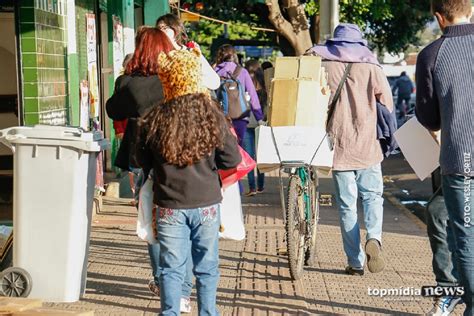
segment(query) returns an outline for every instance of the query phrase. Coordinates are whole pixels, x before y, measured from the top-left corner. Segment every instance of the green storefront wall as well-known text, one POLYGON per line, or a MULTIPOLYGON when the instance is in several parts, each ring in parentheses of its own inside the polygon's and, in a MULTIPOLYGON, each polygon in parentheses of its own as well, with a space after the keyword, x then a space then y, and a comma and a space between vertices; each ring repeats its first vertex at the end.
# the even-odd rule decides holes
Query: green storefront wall
MULTIPOLYGON (((43 124, 58 125, 71 125, 76 126, 80 124, 79 92, 79 83, 87 77, 86 14, 91 13, 98 15, 98 9, 107 14, 108 22, 107 32, 109 41, 108 46, 108 58, 109 64, 113 64, 113 28, 112 15, 118 16, 124 28, 128 28, 128 50, 133 49, 133 35, 136 28, 135 21, 135 7, 140 5, 143 9, 143 19, 145 24, 153 25, 158 17, 169 12, 169 5, 168 0, 57 0, 50 1, 34 0, 24 0, 18 3, 18 24, 20 42, 22 101, 25 125, 43 124), (74 2, 75 28, 75 48, 73 52, 68 51, 68 26, 67 5, 74 2)), ((114 75, 110 74, 107 79, 110 86, 109 91, 113 91, 114 75)), ((108 134, 114 137, 112 131, 108 134)), ((104 110, 103 103, 100 108, 104 110)))
POLYGON ((69 102, 68 97, 68 67, 66 45, 67 38, 66 29, 66 0, 59 0, 52 2, 25 0, 18 4, 19 34, 21 50, 20 56, 22 69, 22 100, 25 125, 32 125, 37 123, 60 125, 68 123, 69 102))

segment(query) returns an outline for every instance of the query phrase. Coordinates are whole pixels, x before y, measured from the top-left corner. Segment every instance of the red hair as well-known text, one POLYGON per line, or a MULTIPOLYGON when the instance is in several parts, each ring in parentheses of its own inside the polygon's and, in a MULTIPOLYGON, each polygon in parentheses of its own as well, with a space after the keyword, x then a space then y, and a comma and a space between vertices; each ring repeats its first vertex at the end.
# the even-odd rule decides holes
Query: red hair
POLYGON ((173 45, 164 32, 156 28, 150 27, 143 27, 138 33, 136 39, 136 47, 132 58, 128 63, 125 69, 124 73, 128 75, 137 74, 145 76, 158 75, 158 56, 161 52, 168 53, 174 49, 173 45))

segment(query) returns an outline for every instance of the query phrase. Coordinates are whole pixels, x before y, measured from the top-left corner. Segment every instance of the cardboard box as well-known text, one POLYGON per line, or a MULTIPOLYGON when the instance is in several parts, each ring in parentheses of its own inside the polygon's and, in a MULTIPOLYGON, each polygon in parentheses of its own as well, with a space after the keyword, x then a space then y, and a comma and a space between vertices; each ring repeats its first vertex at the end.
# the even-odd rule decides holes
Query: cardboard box
POLYGON ((319 82, 321 77, 321 73, 322 61, 321 57, 315 56, 303 56, 299 57, 299 65, 298 78, 304 78, 314 80, 319 82))
POLYGON ((275 61, 275 66, 274 79, 293 79, 298 78, 299 62, 299 58, 297 57, 278 57, 275 61))
POLYGON ((321 77, 321 57, 315 56, 301 56, 299 57, 280 57, 276 58, 275 64, 275 68, 274 79, 290 79, 303 78, 316 81, 319 81, 321 77))
POLYGON ((0 312, 14 312, 28 310, 28 309, 37 308, 42 306, 42 301, 37 299, 18 298, 12 297, 0 297, 0 312))
POLYGON ((319 127, 324 128, 326 119, 329 99, 329 95, 325 95, 321 92, 321 88, 318 81, 299 79, 274 79, 272 85, 272 102, 269 111, 269 125, 274 127, 279 126, 302 126, 319 127))
POLYGON ((271 127, 261 126, 256 129, 257 149, 257 166, 261 172, 270 172, 280 168, 280 163, 279 154, 282 161, 302 161, 316 167, 327 169, 332 168, 333 162, 333 152, 330 148, 328 139, 325 130, 320 128, 290 126, 286 127, 271 127), (275 143, 273 140, 272 131, 275 138, 275 143))
POLYGON ((268 122, 270 126, 293 126, 295 123, 296 111, 298 99, 299 81, 292 79, 274 79, 272 83, 272 102, 269 109, 268 122))
POLYGON ((32 309, 24 311, 18 312, 13 313, 12 316, 41 316, 54 315, 61 316, 59 315, 70 316, 94 316, 94 311, 80 311, 66 310, 62 310, 50 308, 38 308, 36 309, 32 309))

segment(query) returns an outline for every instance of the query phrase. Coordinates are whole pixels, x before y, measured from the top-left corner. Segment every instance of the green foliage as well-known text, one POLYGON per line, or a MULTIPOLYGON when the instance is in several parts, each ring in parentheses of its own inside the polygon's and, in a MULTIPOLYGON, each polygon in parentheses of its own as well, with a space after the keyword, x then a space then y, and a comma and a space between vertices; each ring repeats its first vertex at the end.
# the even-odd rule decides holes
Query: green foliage
MULTIPOLYGON (((420 32, 431 18, 430 9, 430 0, 340 0, 340 21, 358 24, 366 35, 371 46, 381 51, 387 51, 391 53, 398 53, 404 51, 410 46, 416 46, 421 44, 419 38, 420 32)), ((207 0, 201 0, 205 6, 201 14, 233 23, 228 28, 229 39, 269 40, 274 38, 272 34, 252 29, 248 26, 272 27, 268 20, 266 7, 261 0, 207 0)), ((206 56, 209 56, 209 47, 213 39, 224 33, 224 28, 221 24, 201 19, 199 23, 188 23, 189 34, 192 39, 200 43, 206 56)), ((300 0, 304 2, 306 15, 310 18, 319 13, 319 0, 300 0)), ((187 0, 187 2, 193 4, 200 1, 196 0, 187 0)), ((191 7, 192 12, 196 10, 191 7)))
POLYGON ((306 14, 310 17, 318 14, 319 12, 319 3, 316 1, 310 1, 305 4, 305 10, 306 14))
MULTIPOLYGON (((231 40, 239 39, 258 40, 269 40, 269 34, 265 32, 252 29, 251 26, 260 27, 271 27, 270 25, 262 23, 262 17, 257 15, 261 10, 256 10, 257 5, 261 8, 266 6, 260 0, 226 0, 224 5, 222 0, 205 0, 204 3, 204 9, 200 13, 204 15, 231 23, 227 28, 228 36, 231 40)), ((224 25, 220 23, 211 21, 201 18, 200 22, 187 22, 185 23, 190 39, 195 41, 200 44, 205 57, 210 58, 210 45, 215 38, 224 34, 224 25)), ((192 5, 200 1, 194 0, 186 1, 192 5)), ((191 11, 196 12, 192 7, 191 11)))
POLYGON ((355 23, 360 26, 365 33, 371 44, 380 51, 386 51, 390 53, 398 53, 407 49, 410 45, 415 46, 420 44, 419 37, 419 33, 432 18, 430 11, 430 0, 361 0, 357 1, 349 0, 340 0, 340 18, 341 22, 355 23))

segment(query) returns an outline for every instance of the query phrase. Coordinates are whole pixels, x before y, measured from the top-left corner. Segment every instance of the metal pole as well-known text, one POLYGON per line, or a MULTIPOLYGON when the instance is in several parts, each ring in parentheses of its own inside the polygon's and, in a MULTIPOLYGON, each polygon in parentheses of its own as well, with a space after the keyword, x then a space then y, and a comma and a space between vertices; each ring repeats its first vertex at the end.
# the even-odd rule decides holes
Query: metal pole
POLYGON ((320 0, 320 20, 319 24, 320 36, 320 42, 325 42, 325 40, 331 37, 334 29, 339 23, 339 5, 338 0, 320 0))
POLYGON ((330 21, 331 35, 337 26, 339 23, 339 1, 337 0, 331 0, 331 6, 330 21))
POLYGON ((229 38, 228 29, 228 25, 226 24, 223 25, 224 29, 224 35, 223 33, 225 39, 229 38))

